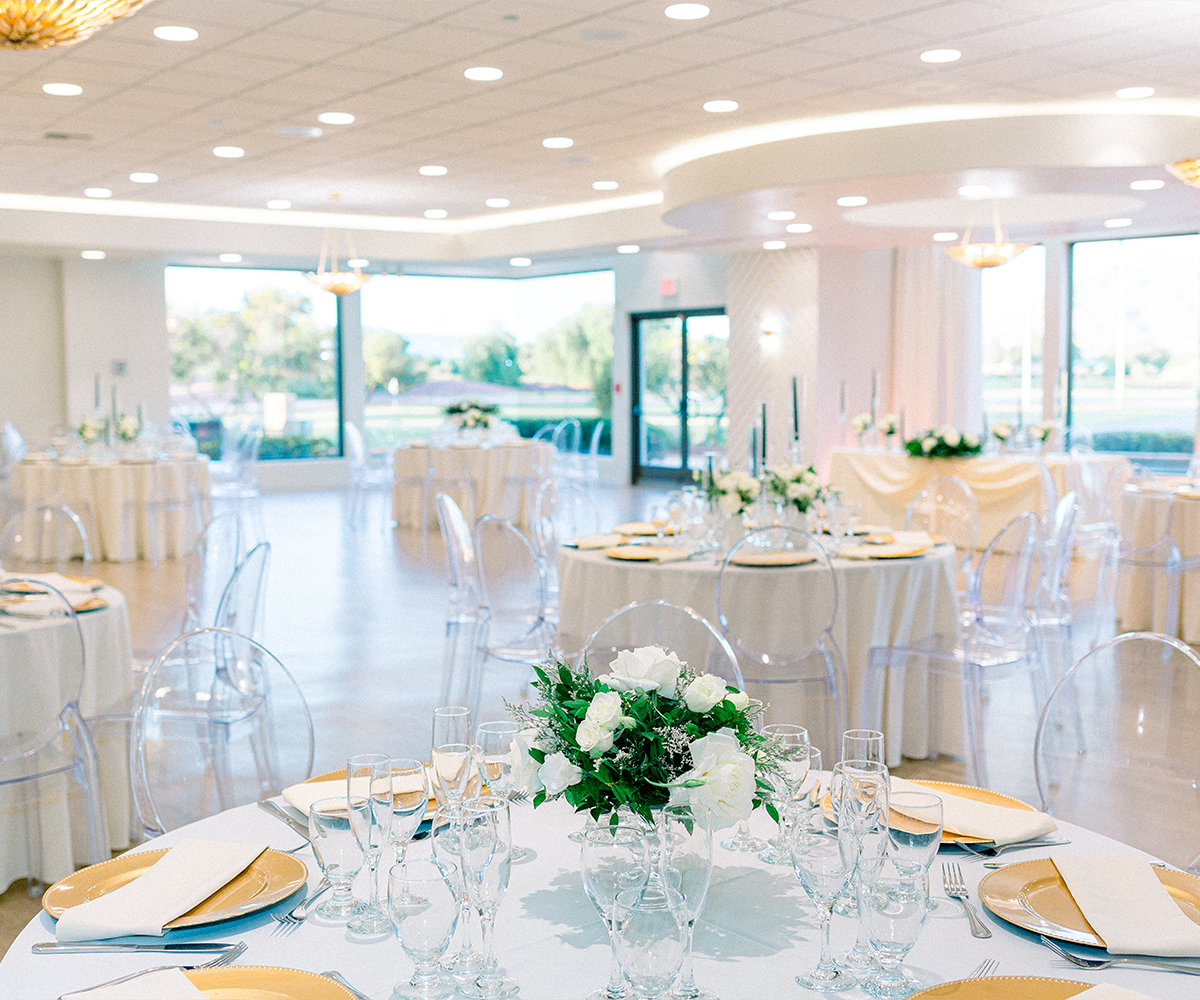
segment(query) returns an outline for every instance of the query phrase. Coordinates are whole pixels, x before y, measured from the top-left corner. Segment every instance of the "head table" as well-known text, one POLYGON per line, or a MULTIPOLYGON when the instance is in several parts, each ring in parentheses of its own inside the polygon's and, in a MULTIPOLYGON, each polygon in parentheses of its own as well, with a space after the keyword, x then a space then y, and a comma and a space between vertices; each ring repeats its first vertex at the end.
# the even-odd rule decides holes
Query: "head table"
MULTIPOLYGON (((535 811, 529 805, 513 805, 514 840, 529 849, 531 859, 513 866, 509 892, 499 908, 496 930, 497 956, 525 1000, 580 998, 606 982, 610 952, 606 933, 581 884, 578 847, 565 836, 581 822, 564 804, 553 802, 535 811)), ((818 918, 789 867, 765 865, 751 855, 737 855, 716 847, 711 888, 695 933, 695 980, 725 1000, 816 997, 797 986, 792 977, 815 966, 819 952, 818 918)), ((1052 954, 1032 935, 983 912, 993 938, 974 939, 958 904, 939 896, 938 901, 905 965, 927 985, 966 977, 985 959, 999 960, 998 975, 1026 975, 1121 985, 1162 1000, 1197 997, 1199 979, 1178 973, 1116 968, 1096 972, 1055 967, 1052 954)), ((357 939, 340 924, 322 924, 314 916, 290 935, 272 935, 275 923, 266 912, 232 922, 171 933, 170 939, 244 941, 250 946, 238 964, 341 972, 355 988, 372 998, 390 997, 393 984, 413 971, 392 935, 357 939)), ((33 943, 54 940, 53 923, 43 912, 26 926, 0 964, 0 997, 43 1000, 165 962, 162 955, 31 955, 33 943)), ((287 850, 300 843, 296 833, 250 804, 169 833, 145 848, 165 848, 184 836, 264 843, 287 850)), ((1146 856, 1130 847, 1070 824, 1060 823, 1060 831, 1073 842, 1065 850, 1081 854, 1146 856)), ((852 945, 857 927, 850 919, 834 916, 833 943, 839 953, 852 945)), ((961 864, 974 901, 976 883, 986 872, 981 863, 961 864)), ((298 854, 310 868, 309 886, 314 889, 321 875, 308 850, 298 854)), ((757 835, 765 835, 772 825, 760 809, 750 824, 757 835)), ((412 857, 428 857, 429 847, 418 842, 409 850, 412 857)), ((959 860, 963 852, 944 848, 938 860, 959 860)), ((1008 856, 1023 861, 1045 855, 1025 850, 1008 856)), ((857 987, 841 996, 856 1000, 866 995, 857 987)), ((355 893, 363 897, 366 888, 360 880, 355 893)))

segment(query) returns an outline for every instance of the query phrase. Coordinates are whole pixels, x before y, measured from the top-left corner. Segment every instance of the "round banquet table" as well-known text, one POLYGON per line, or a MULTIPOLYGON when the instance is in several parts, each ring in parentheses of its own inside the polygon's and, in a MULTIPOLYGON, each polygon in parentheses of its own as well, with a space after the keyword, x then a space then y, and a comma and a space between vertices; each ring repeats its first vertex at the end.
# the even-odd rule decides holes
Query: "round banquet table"
MULTIPOLYGON (((170 459, 151 463, 131 462, 65 464, 46 462, 21 462, 16 465, 17 488, 24 507, 45 503, 65 503, 80 514, 88 531, 92 559, 121 562, 150 557, 148 516, 142 505, 132 535, 122 529, 126 502, 146 503, 155 475, 166 496, 187 506, 198 496, 204 502, 209 494, 209 473, 207 456, 190 459, 170 459)), ((195 543, 196 517, 175 509, 158 518, 159 552, 169 558, 178 558, 190 552, 195 543)))
MULTIPOLYGON (((881 560, 833 559, 838 591, 838 608, 832 635, 846 662, 849 682, 849 721, 856 725, 868 655, 871 647, 913 642, 938 634, 953 634, 958 627, 954 547, 947 544, 933 547, 921 558, 881 560)), ((569 652, 580 650, 593 631, 613 612, 632 602, 662 599, 694 609, 718 628, 715 589, 721 557, 712 556, 662 563, 620 561, 607 557, 602 549, 586 551, 564 546, 558 550, 559 604, 558 647, 569 652)), ((961 754, 961 699, 946 697, 939 712, 930 713, 928 693, 915 671, 909 671, 903 706, 888 707, 889 765, 899 763, 901 755, 916 758, 961 754)), ((780 574, 797 574, 802 594, 808 581, 820 587, 822 570, 816 563, 804 566, 772 568, 730 567, 737 579, 736 596, 724 598, 745 603, 726 611, 731 619, 744 620, 746 607, 756 609, 761 628, 789 630, 797 610, 779 607, 775 597, 780 574)), ((775 685, 750 692, 766 701, 781 701, 790 685, 775 685)))
MULTIPOLYGON (((0 788, 0 891, 17 878, 34 876, 48 883, 87 863, 88 841, 81 796, 73 779, 61 776, 0 788), (34 815, 40 821, 43 857, 40 871, 34 871, 29 847, 34 815), (38 806, 26 812, 16 805, 35 786, 38 806)), ((72 640, 70 623, 64 617, 30 620, 6 616, 3 621, 14 628, 0 628, 0 681, 10 693, 0 698, 0 717, 7 723, 11 713, 20 711, 23 697, 42 695, 62 706, 72 693, 62 689, 60 669, 66 655, 78 655, 78 644, 72 640), (7 687, 9 677, 17 679, 12 689, 7 687)), ((130 629, 125 599, 119 590, 104 586, 97 595, 108 600, 108 607, 78 615, 87 654, 80 708, 85 718, 125 710, 134 686, 130 629)), ((127 726, 92 727, 97 744, 102 789, 108 820, 107 840, 112 847, 122 848, 130 843, 130 809, 127 726)))
MULTIPOLYGON (((457 479, 471 478, 475 497, 475 516, 504 513, 505 486, 510 477, 525 479, 536 477, 539 469, 549 470, 553 456, 552 446, 542 441, 519 440, 511 443, 495 444, 465 444, 442 447, 413 446, 397 448, 394 457, 396 482, 393 488, 392 517, 401 527, 421 528, 422 479, 426 473, 426 462, 431 461, 436 476, 457 479)), ((513 495, 518 504, 515 521, 523 527, 529 523, 530 490, 522 488, 513 495)), ((443 490, 450 494, 469 517, 466 490, 443 490)), ((430 496, 428 517, 435 521, 436 517, 430 496)))
MULTIPOLYGON (((528 805, 513 806, 514 840, 530 850, 531 860, 513 865, 508 893, 499 908, 495 936, 498 960, 526 1000, 581 998, 607 981, 610 951, 605 930, 581 886, 578 846, 565 836, 582 821, 559 801, 534 810, 528 805)), ((816 913, 789 867, 765 865, 752 855, 736 855, 716 847, 711 887, 695 931, 695 980, 725 1000, 815 997, 795 984, 794 976, 815 966, 820 953, 816 913)), ((1057 968, 1052 954, 1032 935, 983 912, 993 938, 974 939, 958 904, 940 897, 905 965, 928 985, 966 977, 985 959, 999 960, 999 975, 1025 975, 1116 984, 1164 1000, 1195 998, 1199 979, 1182 974, 1119 967, 1095 972, 1057 968)), ((411 976, 413 967, 391 935, 363 940, 347 933, 344 925, 324 923, 313 917, 290 935, 275 935, 269 914, 262 913, 226 923, 170 933, 170 940, 245 941, 249 948, 237 964, 340 971, 355 988, 374 1000, 386 999, 399 978, 411 976)), ((173 961, 158 954, 31 955, 33 943, 54 940, 53 923, 43 912, 28 924, 0 963, 0 997, 46 1000, 116 977, 173 961)), ((300 839, 283 824, 249 804, 172 832, 144 846, 166 848, 185 836, 267 844, 281 850, 296 847, 300 839)), ((1065 850, 1084 855, 1148 856, 1084 828, 1060 822, 1060 831, 1073 842, 1065 850)), ((845 951, 853 942, 857 926, 849 919, 835 915, 831 931, 835 952, 845 951)), ((977 882, 987 871, 980 863, 960 866, 978 910, 977 882)), ((755 835, 766 836, 773 826, 762 809, 750 821, 755 835)), ((297 854, 310 869, 309 887, 314 889, 321 876, 310 851, 297 854)), ((427 841, 410 847, 410 857, 428 857, 427 841)), ((961 860, 962 852, 946 848, 941 860, 961 860)), ((857 987, 840 996, 858 1000, 866 995, 857 987)), ((1009 855, 1020 860, 1044 855, 1025 851, 1009 855)), ((361 876, 355 894, 365 899, 365 879, 361 876)), ((284 912, 294 901, 277 904, 276 912, 284 912)))

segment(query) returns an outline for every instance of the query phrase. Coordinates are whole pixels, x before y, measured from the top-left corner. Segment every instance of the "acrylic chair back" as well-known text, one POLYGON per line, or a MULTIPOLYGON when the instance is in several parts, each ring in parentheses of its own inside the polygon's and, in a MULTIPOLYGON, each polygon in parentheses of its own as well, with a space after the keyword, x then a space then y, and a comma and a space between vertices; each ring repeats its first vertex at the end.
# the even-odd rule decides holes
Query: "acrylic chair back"
POLYGON ((457 620, 469 620, 477 616, 480 600, 478 568, 471 529, 461 509, 449 494, 438 492, 435 497, 438 520, 450 573, 450 582, 454 590, 454 611, 452 616, 457 620))
POLYGON ((349 460, 352 469, 360 468, 366 464, 366 449, 362 431, 351 420, 343 421, 343 436, 346 452, 346 456, 349 460))
POLYGON ((240 515, 232 511, 213 518, 198 536, 187 561, 186 576, 187 615, 184 630, 215 626, 222 598, 242 556, 242 527, 240 515))
POLYGON ((533 540, 538 553, 546 563, 548 571, 553 571, 553 563, 557 556, 558 545, 584 535, 598 533, 601 520, 596 506, 587 490, 576 481, 561 479, 549 479, 540 484, 534 504, 533 540))
POLYGON ((1073 491, 1068 491, 1058 503, 1050 520, 1048 533, 1043 543, 1038 570, 1038 580, 1034 603, 1035 614, 1039 621, 1048 620, 1067 621, 1070 615, 1070 597, 1068 589, 1068 580, 1073 541, 1074 524, 1077 507, 1077 499, 1073 491))
POLYGON ((744 681, 733 649, 723 635, 708 621, 694 610, 661 600, 632 603, 614 612, 598 626, 587 641, 577 660, 577 666, 587 665, 593 676, 609 673, 611 664, 618 652, 648 646, 658 646, 673 652, 697 674, 711 673, 740 690, 744 689, 744 681))
POLYGON ((1038 516, 1030 511, 1014 518, 999 531, 989 544, 980 560, 977 586, 969 598, 968 610, 975 622, 1003 642, 1011 642, 1018 633, 1026 631, 1029 625, 1027 610, 1033 603, 1037 581, 1037 563, 1040 525, 1038 516))
POLYGON ((91 553, 87 532, 78 514, 68 506, 60 504, 43 504, 25 508, 14 515, 0 532, 0 566, 9 572, 44 572, 49 571, 86 573, 90 567, 91 553))
POLYGON ((474 531, 475 546, 483 604, 487 607, 490 618, 532 622, 543 617, 546 604, 546 583, 544 570, 531 540, 511 522, 496 515, 488 515, 479 518, 474 531))
POLYGON ((1200 658, 1189 646, 1169 635, 1132 631, 1106 641, 1082 657, 1055 686, 1041 714, 1035 738, 1034 767, 1042 808, 1063 820, 1078 823, 1180 866, 1196 866, 1200 849, 1200 745, 1195 737, 1200 728, 1200 658))
POLYGON ((271 551, 270 543, 263 542, 254 547, 239 564, 227 583, 217 610, 216 626, 246 635, 256 639, 261 639, 265 614, 265 598, 271 551))
POLYGON ((910 503, 906 511, 904 525, 905 530, 924 530, 930 534, 948 537, 955 546, 958 556, 959 568, 964 574, 969 589, 970 583, 969 573, 977 552, 979 528, 979 514, 977 500, 969 485, 959 477, 950 475, 934 478, 921 489, 910 503))
POLYGON ((182 634, 157 658, 144 681, 134 719, 131 743, 131 775, 137 809, 147 836, 154 836, 237 805, 258 801, 310 776, 315 742, 309 708, 295 679, 273 654, 249 637, 224 629, 208 628, 182 634))

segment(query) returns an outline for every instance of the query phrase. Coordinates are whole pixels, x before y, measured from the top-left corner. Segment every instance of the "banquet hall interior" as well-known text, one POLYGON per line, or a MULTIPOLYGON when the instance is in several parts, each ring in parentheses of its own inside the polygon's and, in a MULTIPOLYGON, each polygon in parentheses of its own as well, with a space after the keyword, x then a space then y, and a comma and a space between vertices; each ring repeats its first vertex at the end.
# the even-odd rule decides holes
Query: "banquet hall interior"
MULTIPOLYGON (((258 642, 302 707, 284 741, 290 783, 335 770, 364 750, 426 760, 432 709, 462 702, 480 723, 535 700, 532 667, 551 651, 572 664, 607 618, 631 602, 670 601, 703 615, 770 723, 803 722, 831 768, 844 729, 882 730, 893 776, 970 785, 1047 808, 1046 755, 1086 729, 1068 672, 1092 651, 1121 667, 1118 633, 1167 634, 1153 664, 1180 661, 1171 726, 1149 752, 1176 767, 1153 814, 1111 806, 1160 779, 1151 762, 1091 771, 1054 814, 1184 868, 1198 862, 1196 775, 1200 733, 1200 510, 1200 0, 708 0, 148 0, 78 40, 22 48, 6 3, 0 19, 0 582, 53 571, 66 596, 11 586, 0 601, 0 958, 42 910, 42 890, 68 873, 169 829, 139 793, 150 752, 176 640, 191 630, 222 626, 258 642), (61 766, 29 783, 20 714, 51 688, 61 766), (80 727, 96 773, 80 783, 80 727)), ((193 819, 256 800, 180 805, 193 819)), ((1112 674, 1103 704, 1119 713, 1129 692, 1112 674)), ((671 642, 634 629, 630 646, 671 642)), ((1188 995, 1163 975, 1156 996, 1188 995)))

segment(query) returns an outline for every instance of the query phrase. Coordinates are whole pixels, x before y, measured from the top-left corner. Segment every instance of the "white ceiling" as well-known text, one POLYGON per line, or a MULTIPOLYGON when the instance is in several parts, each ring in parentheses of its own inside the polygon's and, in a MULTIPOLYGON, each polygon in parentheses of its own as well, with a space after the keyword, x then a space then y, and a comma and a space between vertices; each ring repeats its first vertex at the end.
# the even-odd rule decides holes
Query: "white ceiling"
MULTIPOLYGON (((667 19, 663 0, 157 0, 77 46, 36 52, 0 52, 0 193, 79 197, 85 187, 111 187, 116 199, 261 209, 269 198, 289 199, 297 210, 324 211, 334 190, 348 213, 420 218, 425 209, 446 209, 450 223, 489 214, 485 198, 510 198, 513 211, 653 192, 664 186, 652 162, 670 148, 715 132, 786 120, 918 105, 1109 100, 1121 86, 1153 85, 1157 100, 1200 98, 1200 4, 1191 0, 710 0, 711 16, 690 23, 667 19), (321 111, 349 111, 358 119, 350 126, 325 126, 321 138, 282 137, 279 128, 314 125, 321 111), (151 33, 158 25, 186 25, 201 33, 195 43, 162 42, 151 33), (919 52, 935 46, 962 49, 961 61, 937 66, 919 62, 919 52), (506 75, 496 83, 471 83, 462 70, 475 65, 499 66, 506 75), (41 92, 45 82, 79 83, 82 97, 55 97, 41 92), (716 97, 739 101, 738 112, 707 114, 700 105, 716 97), (217 144, 242 146, 244 159, 219 159, 210 152, 217 144), (571 150, 545 150, 543 137, 573 137, 571 150), (133 171, 152 171, 162 179, 152 186, 129 182, 133 171), (423 164, 445 165, 445 177, 419 176, 423 164), (593 191, 594 180, 618 180, 616 193, 593 191)), ((629 216, 628 238, 679 246, 761 240, 752 213, 726 213, 723 233, 676 231, 642 208, 629 216)), ((896 220, 918 221, 911 207, 869 227, 825 211, 820 229, 794 243, 897 241, 896 220)), ((878 175, 890 201, 954 198, 954 175, 946 173, 944 191, 924 175, 908 194, 890 170, 886 136, 880 136, 878 175)), ((1061 176, 1091 195, 1128 195, 1129 174, 1097 168, 1093 177, 1061 176)), ((594 249, 615 234, 611 218, 599 229, 584 220, 555 241, 594 249)), ((1070 194, 1078 188, 1046 190, 1046 178, 1032 168, 1008 176, 1017 193, 1070 194)), ((1167 217, 1194 228, 1200 193, 1181 188, 1167 217)), ((475 246, 476 254, 515 252, 524 232, 475 246)), ((430 250, 435 256, 471 253, 460 245, 430 250)), ((990 166, 989 150, 980 150, 980 169, 990 166)))

